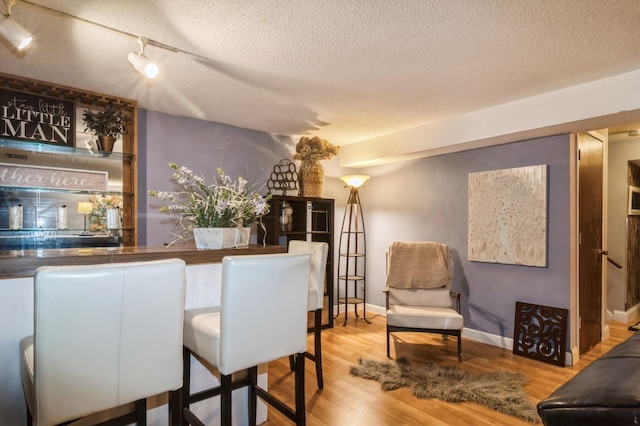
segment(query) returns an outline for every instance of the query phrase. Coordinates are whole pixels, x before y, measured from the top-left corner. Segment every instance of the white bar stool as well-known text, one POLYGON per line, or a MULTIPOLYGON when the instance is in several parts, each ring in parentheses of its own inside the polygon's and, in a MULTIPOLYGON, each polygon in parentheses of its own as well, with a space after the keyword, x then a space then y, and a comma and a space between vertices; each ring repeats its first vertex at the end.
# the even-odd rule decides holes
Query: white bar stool
POLYGON ((221 425, 231 425, 231 391, 245 386, 249 386, 249 425, 256 425, 257 396, 278 410, 298 425, 305 425, 304 368, 304 356, 296 356, 295 383, 295 410, 291 408, 271 395, 257 384, 257 366, 290 355, 302 355, 306 349, 308 289, 310 254, 275 254, 263 255, 229 256, 224 258, 222 264, 221 307, 185 310, 184 334, 183 418, 190 425, 205 425, 189 408, 190 404, 220 395, 221 425), (220 372, 220 386, 190 395, 190 357, 191 353, 201 362, 208 364, 220 372), (248 378, 232 381, 232 374, 248 370, 248 378))
MULTIPOLYGON (((299 240, 293 240, 289 242, 288 253, 307 253, 311 254, 311 266, 309 284, 309 289, 308 312, 314 312, 314 352, 312 355, 309 351, 305 351, 304 356, 315 363, 318 388, 323 389, 322 357, 321 344, 322 313, 324 302, 324 294, 326 267, 329 245, 325 242, 311 242, 299 240)), ((290 363, 292 372, 294 368, 294 358, 290 356, 290 363)))
POLYGON ((112 408, 135 402, 135 412, 112 422, 128 420, 142 425, 146 425, 146 398, 170 391, 169 424, 179 424, 179 390, 182 385, 182 352, 185 281, 185 263, 179 259, 112 264, 40 267, 36 270, 34 284, 34 335, 22 339, 20 346, 22 355, 21 372, 28 413, 28 424, 43 426, 61 424, 112 408))

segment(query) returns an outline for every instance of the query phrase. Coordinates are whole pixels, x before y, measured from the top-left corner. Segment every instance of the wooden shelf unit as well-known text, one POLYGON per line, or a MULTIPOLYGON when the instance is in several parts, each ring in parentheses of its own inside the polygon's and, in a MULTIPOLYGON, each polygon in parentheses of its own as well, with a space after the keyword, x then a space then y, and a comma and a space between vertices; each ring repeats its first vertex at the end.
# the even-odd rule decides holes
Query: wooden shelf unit
POLYGON ((269 245, 278 245, 287 247, 290 240, 300 240, 326 242, 329 246, 326 273, 322 324, 324 329, 333 327, 333 261, 334 229, 334 200, 322 198, 280 195, 273 195, 270 204, 270 213, 262 219, 267 234, 258 225, 258 243, 260 244, 264 241, 269 245), (288 204, 292 210, 291 220, 289 224, 280 224, 285 208, 289 208, 284 203, 288 204))

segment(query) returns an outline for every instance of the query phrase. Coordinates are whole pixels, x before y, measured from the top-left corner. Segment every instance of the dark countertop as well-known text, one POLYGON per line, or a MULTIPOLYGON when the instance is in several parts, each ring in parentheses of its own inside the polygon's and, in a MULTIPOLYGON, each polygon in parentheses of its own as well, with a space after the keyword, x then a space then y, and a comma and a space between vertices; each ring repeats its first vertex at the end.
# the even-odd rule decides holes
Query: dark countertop
POLYGON ((285 246, 273 246, 251 245, 245 248, 233 248, 216 250, 198 249, 194 246, 185 246, 155 247, 142 246, 138 247, 105 247, 29 250, 12 250, 0 251, 0 279, 34 276, 35 269, 41 266, 76 265, 143 261, 176 258, 183 259, 187 264, 220 263, 225 256, 283 253, 287 251, 285 246))

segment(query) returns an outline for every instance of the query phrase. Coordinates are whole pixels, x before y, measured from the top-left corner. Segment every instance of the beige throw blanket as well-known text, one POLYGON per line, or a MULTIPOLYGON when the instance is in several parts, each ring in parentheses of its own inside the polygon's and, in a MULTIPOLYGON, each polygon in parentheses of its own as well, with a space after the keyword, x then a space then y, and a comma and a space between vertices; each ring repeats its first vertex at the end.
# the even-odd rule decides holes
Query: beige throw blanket
POLYGON ((436 288, 446 286, 451 278, 449 246, 435 242, 414 242, 410 243, 400 242, 393 242, 389 250, 389 269, 387 279, 387 287, 406 289, 413 288, 436 288))

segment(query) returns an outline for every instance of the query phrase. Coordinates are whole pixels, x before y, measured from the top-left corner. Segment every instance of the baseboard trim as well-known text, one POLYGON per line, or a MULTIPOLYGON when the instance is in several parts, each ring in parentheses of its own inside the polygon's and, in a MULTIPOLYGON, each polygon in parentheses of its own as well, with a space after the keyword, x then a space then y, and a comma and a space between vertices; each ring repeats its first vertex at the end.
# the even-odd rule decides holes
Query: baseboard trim
MULTIPOLYGON (((366 304, 367 317, 369 317, 369 314, 373 314, 385 316, 386 314, 386 308, 374 305, 366 304)), ((333 309, 333 313, 334 317, 339 314, 345 312, 345 305, 341 303, 339 311, 337 305, 334 305, 333 309)), ((356 305, 348 304, 350 305, 346 305, 349 313, 354 312, 356 305)), ((359 306, 358 311, 361 314, 363 310, 361 305, 357 305, 359 306)))
MULTIPOLYGON (((481 331, 468 328, 464 328, 462 334, 464 338, 511 351, 513 350, 513 338, 505 337, 481 331)), ((577 347, 567 351, 566 356, 565 365, 572 366, 574 362, 572 361, 578 359, 578 349, 577 347)), ((386 315, 386 311, 383 307, 366 304, 367 314, 372 313, 384 316, 386 315)), ((344 312, 344 305, 341 305, 340 313, 344 312)), ((334 305, 334 316, 337 311, 338 307, 334 305)), ((350 313, 354 308, 349 308, 350 313)))
POLYGON ((620 322, 628 324, 629 323, 640 315, 640 304, 638 304, 626 311, 614 310, 613 313, 613 321, 620 322))
POLYGON ((508 350, 513 351, 513 339, 476 330, 467 328, 464 328, 462 335, 464 338, 508 350))

